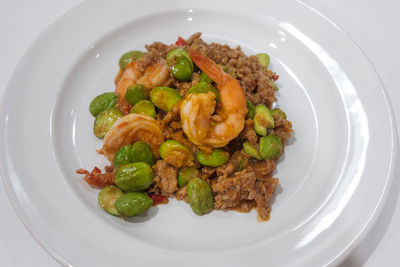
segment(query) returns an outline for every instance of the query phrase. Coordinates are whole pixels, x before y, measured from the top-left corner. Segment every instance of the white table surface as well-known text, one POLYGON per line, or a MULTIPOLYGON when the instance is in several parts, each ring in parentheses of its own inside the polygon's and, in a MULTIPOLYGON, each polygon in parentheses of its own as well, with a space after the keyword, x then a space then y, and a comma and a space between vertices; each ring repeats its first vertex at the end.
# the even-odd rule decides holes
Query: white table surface
MULTIPOLYGON (((349 34, 368 56, 383 81, 392 104, 396 120, 400 121, 400 90, 398 79, 400 72, 400 17, 398 13, 400 9, 400 1, 394 0, 332 0, 328 1, 314 0, 304 0, 304 2, 321 12, 349 34)), ((83 0, 2 0, 0 4, 0 93, 2 93, 12 72, 21 56, 35 39, 43 31, 62 14, 83 0)), ((400 255, 398 248, 400 248, 400 202, 399 197, 400 181, 395 179, 384 208, 377 222, 361 243, 342 264, 342 266, 398 266, 400 262, 400 255)), ((0 208, 1 212, 0 223, 0 266, 61 266, 33 238, 18 218, 10 203, 2 183, 0 183, 0 208)), ((396 167, 396 179, 400 173, 400 168, 396 167)))

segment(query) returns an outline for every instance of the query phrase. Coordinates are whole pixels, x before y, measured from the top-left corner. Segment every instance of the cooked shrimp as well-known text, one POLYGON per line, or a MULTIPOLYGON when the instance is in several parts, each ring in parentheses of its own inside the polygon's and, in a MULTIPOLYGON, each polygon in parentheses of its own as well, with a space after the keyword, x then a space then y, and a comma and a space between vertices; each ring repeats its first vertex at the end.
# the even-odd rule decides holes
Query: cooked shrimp
POLYGON ((216 104, 215 99, 215 94, 211 92, 205 93, 193 93, 186 96, 181 105, 181 119, 182 127, 189 140, 195 144, 216 147, 222 147, 228 144, 233 139, 237 137, 243 129, 247 112, 247 106, 244 93, 238 81, 227 74, 214 62, 206 56, 197 52, 188 53, 197 66, 209 77, 216 82, 218 88, 220 93, 221 107, 216 111, 222 119, 211 125, 210 123, 211 115, 214 113, 216 104))
POLYGON ((169 68, 165 59, 160 59, 157 63, 146 68, 144 75, 140 77, 137 81, 137 83, 142 85, 147 88, 146 89, 150 90, 155 87, 160 85, 165 81, 166 81, 169 76, 169 68))
POLYGON ((155 87, 161 85, 169 76, 169 69, 165 59, 161 59, 155 64, 151 65, 147 67, 144 73, 138 70, 137 66, 133 60, 127 67, 124 71, 118 83, 115 91, 118 95, 121 100, 126 93, 127 87, 136 84, 140 84, 147 88, 146 89, 150 90, 155 87))
POLYGON ((137 79, 143 75, 143 73, 138 70, 136 66, 134 61, 130 62, 132 63, 129 63, 123 72, 121 77, 120 78, 116 87, 115 91, 118 95, 119 99, 123 99, 125 95, 128 86, 134 85, 136 83, 137 79))
POLYGON ((155 156, 157 159, 159 156, 159 149, 164 139, 162 129, 155 119, 148 116, 137 114, 128 114, 116 121, 106 135, 105 135, 103 147, 99 151, 99 153, 103 154, 112 162, 114 159, 116 153, 122 146, 133 143, 137 141, 144 141, 150 145, 155 156))

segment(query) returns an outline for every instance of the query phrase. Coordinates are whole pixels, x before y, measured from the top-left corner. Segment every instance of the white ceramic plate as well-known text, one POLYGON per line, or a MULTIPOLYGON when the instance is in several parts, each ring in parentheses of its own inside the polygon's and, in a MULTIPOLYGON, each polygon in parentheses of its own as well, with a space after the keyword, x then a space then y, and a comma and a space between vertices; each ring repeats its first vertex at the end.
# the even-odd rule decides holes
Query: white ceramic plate
POLYGON ((337 262, 344 257, 371 225, 378 215, 392 178, 396 139, 391 112, 382 85, 366 58, 347 36, 320 14, 300 2, 292 1, 157 1, 104 1, 87 1, 65 14, 35 41, 16 69, 10 81, 1 106, 0 156, 2 174, 12 202, 23 222, 40 244, 62 263, 80 266, 175 266, 184 264, 188 266, 313 265, 317 266, 337 262), (93 119, 88 111, 88 105, 93 97, 105 91, 112 91, 119 56, 129 49, 142 49, 145 44, 155 41, 174 42, 178 35, 185 37, 202 30, 205 40, 243 46, 245 53, 268 52, 272 59, 271 68, 280 75, 278 105, 284 109, 293 123, 295 132, 277 169, 276 176, 280 178, 280 185, 275 196, 270 222, 257 222, 255 211, 249 214, 215 211, 206 216, 196 216, 185 202, 171 201, 168 205, 152 208, 147 215, 127 221, 106 214, 97 204, 98 190, 89 187, 74 170, 81 167, 89 169, 96 165, 105 166, 106 160, 95 152, 102 144, 92 133, 93 119))

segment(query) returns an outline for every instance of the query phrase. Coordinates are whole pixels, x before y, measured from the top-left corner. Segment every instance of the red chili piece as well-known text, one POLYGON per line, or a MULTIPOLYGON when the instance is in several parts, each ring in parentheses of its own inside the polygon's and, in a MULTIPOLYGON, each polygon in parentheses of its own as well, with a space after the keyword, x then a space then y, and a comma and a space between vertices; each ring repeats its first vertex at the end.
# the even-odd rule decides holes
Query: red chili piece
POLYGON ((179 46, 185 46, 186 45, 186 41, 181 37, 179 35, 177 42, 176 40, 176 45, 179 46))
POLYGON ((149 194, 149 197, 152 198, 153 202, 153 206, 155 206, 159 204, 167 204, 169 201, 167 197, 156 194, 149 194))

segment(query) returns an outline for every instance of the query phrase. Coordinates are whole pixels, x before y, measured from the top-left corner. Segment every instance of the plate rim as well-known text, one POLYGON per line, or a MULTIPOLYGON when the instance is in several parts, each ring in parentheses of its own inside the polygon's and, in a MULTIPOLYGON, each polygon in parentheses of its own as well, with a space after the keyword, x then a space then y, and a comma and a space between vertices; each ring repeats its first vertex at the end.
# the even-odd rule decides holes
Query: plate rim
POLYGON ((356 237, 347 247, 343 248, 342 252, 326 264, 329 265, 334 265, 343 262, 348 256, 362 241, 370 232, 373 227, 376 223, 387 201, 389 193, 393 183, 394 175, 396 168, 396 163, 399 151, 399 137, 396 124, 397 125, 393 111, 393 108, 390 100, 388 96, 386 87, 374 64, 357 42, 355 41, 353 37, 336 24, 335 22, 318 10, 307 4, 301 0, 295 0, 299 3, 321 17, 334 27, 350 41, 354 47, 367 62, 369 66, 373 71, 377 80, 380 85, 389 116, 392 133, 392 147, 391 154, 392 152, 390 167, 389 166, 387 181, 379 202, 376 205, 373 213, 365 225, 360 231, 356 237))
MULTIPOLYGON (((385 185, 379 200, 375 205, 375 207, 364 227, 359 232, 349 245, 343 249, 340 253, 331 259, 327 264, 337 264, 344 260, 351 252, 365 237, 370 231, 378 219, 387 200, 390 189, 393 182, 396 163, 398 156, 398 134, 392 106, 387 94, 387 90, 383 81, 370 59, 353 38, 330 19, 318 10, 300 0, 294 0, 298 3, 322 18, 348 39, 350 43, 360 54, 364 58, 374 74, 383 96, 385 107, 388 113, 389 117, 391 132, 391 154, 389 167, 385 185)), ((24 213, 23 208, 11 184, 10 179, 6 178, 8 174, 6 163, 0 160, 0 172, 5 190, 12 206, 18 217, 35 241, 52 257, 62 264, 69 265, 68 260, 60 255, 44 240, 32 230, 32 226, 24 213)), ((5 89, 1 95, 0 118, 4 118, 5 112, 5 97, 9 89, 11 81, 14 80, 22 61, 26 58, 34 46, 54 27, 58 25, 71 13, 75 10, 79 9, 90 1, 83 1, 64 12, 46 27, 41 32, 30 44, 12 71, 6 84, 5 89)), ((3 119, 0 125, 0 129, 4 130, 5 122, 3 119)))

